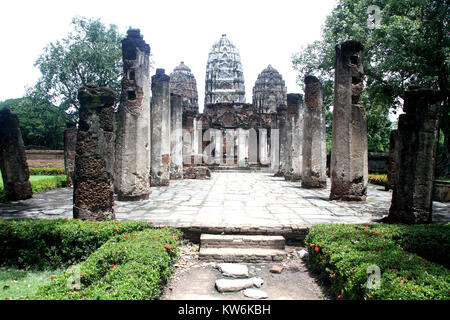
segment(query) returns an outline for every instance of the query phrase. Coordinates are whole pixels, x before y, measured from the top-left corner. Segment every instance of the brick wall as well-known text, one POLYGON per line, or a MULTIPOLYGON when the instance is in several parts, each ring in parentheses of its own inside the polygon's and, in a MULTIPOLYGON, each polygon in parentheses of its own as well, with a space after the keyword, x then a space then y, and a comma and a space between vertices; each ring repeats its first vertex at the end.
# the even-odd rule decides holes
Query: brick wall
POLYGON ((64 150, 26 150, 27 163, 29 167, 64 167, 64 150))

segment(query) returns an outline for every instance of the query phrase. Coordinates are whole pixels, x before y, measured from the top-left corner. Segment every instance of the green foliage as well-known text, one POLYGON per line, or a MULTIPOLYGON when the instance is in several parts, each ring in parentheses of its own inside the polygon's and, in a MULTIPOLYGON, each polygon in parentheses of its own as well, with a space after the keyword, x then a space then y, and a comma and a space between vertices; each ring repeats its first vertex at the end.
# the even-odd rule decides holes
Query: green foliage
POLYGON ((144 300, 155 299, 160 295, 164 285, 173 271, 173 262, 177 257, 176 249, 179 242, 180 233, 176 229, 165 228, 157 230, 147 230, 139 232, 122 234, 112 238, 79 265, 80 287, 70 288, 75 273, 74 269, 54 278, 51 283, 40 288, 34 298, 42 300, 75 300, 79 299, 96 300, 144 300))
MULTIPOLYGON (((29 179, 33 193, 37 193, 55 189, 67 186, 67 175, 46 176, 36 175, 31 175, 29 179)), ((0 202, 6 201, 6 193, 4 192, 4 188, 2 179, 0 176, 0 202)))
POLYGON ((367 75, 361 100, 368 113, 369 151, 379 151, 388 150, 388 137, 390 129, 388 115, 389 108, 395 112, 400 105, 406 88, 413 84, 442 90, 445 98, 442 127, 445 134, 450 136, 450 109, 448 105, 448 77, 450 65, 449 34, 449 6, 447 0, 409 0, 405 1, 387 0, 341 0, 327 19, 322 31, 323 39, 313 42, 292 57, 293 66, 298 72, 299 85, 303 86, 303 77, 309 74, 315 75, 322 81, 324 88, 324 102, 326 109, 332 105, 333 89, 335 46, 344 41, 351 39, 360 40, 364 46, 364 70, 367 75), (380 27, 373 29, 368 27, 368 8, 374 4, 381 9, 380 27))
POLYGON ((368 178, 368 182, 374 184, 382 186, 387 186, 388 184, 387 178, 387 174, 369 174, 368 178))
POLYGON ((79 103, 77 99, 78 89, 87 84, 94 82, 101 86, 109 86, 119 95, 121 86, 122 62, 121 42, 123 35, 119 33, 115 25, 106 26, 98 20, 83 18, 73 18, 72 23, 74 30, 64 39, 48 44, 44 51, 37 60, 35 64, 40 70, 42 75, 33 90, 47 99, 55 103, 61 101, 60 108, 78 118, 79 103))
POLYGON ((407 300, 425 299, 434 300, 450 300, 450 271, 437 262, 448 266, 448 257, 450 224, 434 224, 432 225, 380 225, 368 226, 346 225, 317 225, 312 227, 305 240, 309 250, 309 266, 317 273, 330 285, 330 290, 337 298, 348 299, 407 300), (380 270, 380 284, 378 288, 369 288, 368 283, 370 266, 377 266, 380 270), (438 263, 426 260, 427 258, 438 263))
POLYGON ((22 268, 45 269, 57 269, 64 265, 75 264, 85 259, 109 239, 114 236, 147 229, 152 226, 145 222, 120 222, 113 221, 95 222, 79 220, 58 219, 50 220, 37 220, 22 219, 20 220, 0 220, 0 260, 0 265, 10 265, 22 268))
POLYGON ((65 168, 63 167, 40 167, 36 168, 32 167, 29 167, 30 175, 61 175, 65 173, 65 168))
POLYGON ((25 146, 30 145, 43 146, 50 149, 59 150, 64 148, 64 131, 66 127, 66 114, 55 106, 42 99, 30 96, 17 99, 10 99, 0 102, 0 109, 9 108, 13 114, 17 114, 19 121, 19 125, 23 140, 25 146))

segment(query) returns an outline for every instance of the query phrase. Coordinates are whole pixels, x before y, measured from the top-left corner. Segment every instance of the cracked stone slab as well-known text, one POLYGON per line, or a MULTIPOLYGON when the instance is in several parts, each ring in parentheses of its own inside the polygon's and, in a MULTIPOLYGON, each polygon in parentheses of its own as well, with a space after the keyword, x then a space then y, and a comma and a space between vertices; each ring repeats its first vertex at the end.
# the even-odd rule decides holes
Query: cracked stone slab
POLYGON ((226 263, 221 263, 217 265, 218 270, 222 272, 223 275, 227 277, 238 278, 248 278, 248 268, 247 266, 242 264, 226 263))
POLYGON ((244 296, 255 299, 266 299, 268 298, 268 294, 264 291, 260 289, 258 289, 248 288, 243 291, 244 296))

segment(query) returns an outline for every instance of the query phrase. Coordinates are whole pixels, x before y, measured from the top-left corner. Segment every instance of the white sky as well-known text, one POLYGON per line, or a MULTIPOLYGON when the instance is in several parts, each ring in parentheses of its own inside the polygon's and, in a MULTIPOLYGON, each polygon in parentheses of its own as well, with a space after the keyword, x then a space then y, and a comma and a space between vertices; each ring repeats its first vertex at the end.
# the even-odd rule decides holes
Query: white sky
POLYGON ((336 3, 336 0, 193 0, 146 0, 142 1, 92 0, 38 0, 34 1, 16 0, 11 1, 3 0, 0 4, 0 70, 2 74, 0 78, 0 101, 23 96, 26 87, 34 84, 41 74, 33 65, 47 44, 66 37, 71 28, 71 20, 75 15, 101 19, 104 24, 116 24, 121 32, 125 33, 129 26, 140 29, 145 41, 150 45, 155 68, 164 68, 169 75, 181 60, 190 67, 197 81, 200 109, 203 107, 206 66, 208 54, 214 42, 218 40, 224 32, 235 45, 240 53, 243 66, 247 101, 251 103, 253 86, 259 73, 270 64, 281 73, 286 83, 288 93, 300 92, 300 88, 296 85, 296 73, 292 68, 291 55, 299 51, 300 46, 321 38, 321 28, 336 3))

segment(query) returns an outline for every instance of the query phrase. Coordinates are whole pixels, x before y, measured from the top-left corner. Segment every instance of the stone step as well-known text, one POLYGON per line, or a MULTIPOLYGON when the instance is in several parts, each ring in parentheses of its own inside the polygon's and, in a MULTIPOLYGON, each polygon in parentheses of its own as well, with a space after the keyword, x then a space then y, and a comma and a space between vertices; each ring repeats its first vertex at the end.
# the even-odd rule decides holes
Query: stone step
POLYGON ((255 248, 268 249, 272 249, 285 250, 285 238, 282 236, 252 235, 229 235, 207 234, 202 234, 200 238, 201 248, 247 248, 251 249, 255 248))
POLYGON ((205 260, 221 262, 225 262, 254 263, 261 262, 282 261, 286 256, 286 251, 278 249, 262 248, 213 248, 201 247, 199 253, 199 260, 205 260))

